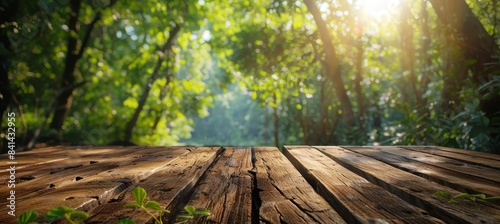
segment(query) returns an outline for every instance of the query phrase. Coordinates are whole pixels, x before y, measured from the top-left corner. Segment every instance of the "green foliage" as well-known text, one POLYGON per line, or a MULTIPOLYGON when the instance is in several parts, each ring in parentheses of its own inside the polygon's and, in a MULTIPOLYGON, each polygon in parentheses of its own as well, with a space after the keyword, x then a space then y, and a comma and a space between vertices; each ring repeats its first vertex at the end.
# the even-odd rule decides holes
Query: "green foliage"
POLYGON ((35 211, 30 210, 22 214, 18 217, 18 223, 21 224, 38 224, 37 222, 33 222, 38 218, 39 214, 35 211))
POLYGON ((487 201, 496 200, 500 200, 500 197, 498 196, 487 197, 485 194, 475 194, 461 193, 454 196, 446 192, 439 191, 433 194, 433 195, 437 197, 443 198, 449 201, 448 202, 448 203, 453 204, 457 204, 461 201, 459 200, 464 200, 473 202, 475 209, 477 210, 481 209, 477 203, 478 200, 483 200, 487 201))
POLYGON ((50 221, 54 220, 58 218, 64 218, 71 224, 84 224, 83 220, 87 219, 89 217, 88 216, 85 212, 81 211, 76 211, 72 208, 70 208, 65 206, 61 206, 52 209, 48 211, 46 215, 44 217, 45 219, 50 221))
POLYGON ((162 208, 161 207, 157 202, 153 201, 145 201, 147 194, 147 193, 144 188, 138 187, 137 187, 133 189, 132 193, 134 200, 135 198, 135 203, 131 204, 127 204, 123 206, 126 208, 131 208, 136 209, 136 208, 140 209, 145 212, 153 218, 157 224, 162 224, 162 215, 170 213, 170 211, 162 208), (150 211, 157 212, 157 216, 150 211))
POLYGON ((181 224, 181 223, 185 223, 189 221, 197 216, 208 216, 210 215, 210 211, 206 209, 198 210, 193 206, 185 206, 184 209, 188 214, 189 215, 178 215, 176 218, 176 223, 181 224))
POLYGON ((439 145, 457 148, 495 153, 499 153, 496 150, 500 144, 500 139, 492 137, 500 133, 500 121, 498 116, 490 120, 486 114, 480 110, 480 99, 485 96, 480 96, 479 92, 485 92, 489 94, 493 94, 498 90, 495 83, 495 77, 492 81, 480 87, 471 87, 462 91, 463 102, 458 111, 452 111, 446 114, 441 110, 427 110, 424 114, 418 109, 413 109, 407 104, 397 105, 398 113, 402 117, 395 119, 392 123, 393 132, 388 135, 393 137, 387 140, 394 144, 412 145, 439 145), (489 88, 492 91, 484 91, 489 88))
MULTIPOLYGON (((164 214, 169 214, 170 211, 162 208, 162 207, 158 202, 150 200, 146 201, 147 194, 146 190, 140 187, 137 187, 133 189, 132 193, 135 203, 125 204, 124 208, 140 209, 145 212, 154 219, 156 224, 163 224, 162 218, 164 214), (157 214, 153 214, 155 211, 157 214)), ((63 206, 50 209, 44 217, 45 220, 52 221, 59 218, 64 218, 71 224, 84 224, 83 220, 89 218, 88 214, 82 211, 75 211, 75 209, 63 206)), ((193 206, 184 206, 184 209, 187 213, 187 215, 180 215, 176 216, 176 223, 185 223, 198 216, 210 216, 210 211, 206 209, 198 210, 193 206)), ((29 210, 19 216, 18 221, 19 224, 38 224, 37 222, 33 222, 38 218, 38 213, 31 210, 29 210)), ((119 220, 118 224, 134 224, 135 222, 129 219, 119 220)))
MULTIPOLYGON (((77 38, 77 49, 81 46, 87 27, 98 12, 103 15, 89 36, 89 41, 74 73, 75 82, 86 82, 76 90, 60 138, 74 144, 103 145, 123 138, 126 125, 139 105, 139 99, 156 67, 158 59, 162 60, 143 109, 134 128, 131 141, 143 145, 212 144, 245 145, 270 145, 276 128, 281 144, 430 144, 493 152, 500 144, 500 115, 485 114, 479 102, 498 97, 500 82, 498 69, 487 74, 471 70, 462 74, 461 67, 481 64, 479 59, 460 57, 463 49, 455 44, 464 38, 454 34, 453 28, 442 24, 431 5, 411 0, 409 12, 402 12, 397 4, 378 13, 366 13, 366 0, 317 2, 340 61, 337 73, 341 75, 357 121, 356 127, 347 127, 331 74, 326 71, 326 52, 313 17, 302 1, 251 1, 246 0, 162 1, 155 0, 140 2, 127 0, 119 1, 111 8, 102 9, 109 1, 83 1, 78 20, 80 31, 71 35, 77 38), (174 23, 182 27, 169 52, 160 49, 168 39, 174 23), (408 56, 414 56, 411 69, 403 63, 408 56), (401 35, 401 29, 407 25, 412 34, 401 35), (410 14, 407 22, 400 18, 406 13, 410 14), (409 44, 414 52, 409 54, 409 44)), ((40 0, 36 5, 22 1, 8 13, 14 14, 9 21, 2 21, 0 34, 12 47, 0 43, 0 55, 9 59, 4 63, 15 99, 8 108, 19 114, 16 125, 20 141, 26 142, 37 128, 42 127, 42 139, 59 135, 43 121, 51 122, 52 102, 63 86, 61 78, 65 65, 68 31, 69 4, 61 4, 57 1, 40 0)), ((500 28, 498 7, 490 1, 466 0, 472 11, 490 35, 500 44, 496 31, 500 28)), ((497 62, 486 65, 498 68, 497 62)))
POLYGON ((123 219, 125 220, 121 220, 116 224, 134 224, 136 223, 132 220, 128 219, 123 219))
MULTIPOLYGON (((145 201, 147 194, 146 190, 140 187, 137 187, 133 189, 132 193, 135 203, 129 204, 124 205, 125 208, 139 209, 143 211, 153 218, 157 224, 163 224, 162 218, 164 214, 169 214, 170 211, 162 208, 158 202, 154 201, 145 201), (154 213, 155 211, 156 215, 154 213)), ((185 206, 185 211, 188 212, 188 215, 178 215, 176 218, 176 223, 183 223, 187 222, 197 216, 210 216, 210 211, 205 209, 201 210, 197 210, 192 206, 185 206)), ((133 221, 127 220, 121 220, 120 223, 121 224, 135 223, 133 221)))

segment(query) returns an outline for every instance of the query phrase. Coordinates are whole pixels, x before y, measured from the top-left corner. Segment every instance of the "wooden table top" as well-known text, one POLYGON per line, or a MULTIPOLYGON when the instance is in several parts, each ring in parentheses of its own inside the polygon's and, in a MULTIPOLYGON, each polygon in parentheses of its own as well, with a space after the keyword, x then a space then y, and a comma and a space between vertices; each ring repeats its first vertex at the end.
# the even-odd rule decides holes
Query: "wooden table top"
POLYGON ((175 217, 186 204, 209 209, 212 215, 195 219, 192 223, 500 223, 500 201, 461 201, 457 204, 449 204, 447 200, 433 195, 439 191, 455 195, 465 192, 471 194, 483 193, 487 196, 500 196, 500 156, 472 151, 430 146, 341 146, 285 146, 282 152, 273 147, 141 147, 108 147, 48 147, 15 154, 15 159, 9 160, 8 155, 0 155, 0 223, 17 223, 16 218, 8 214, 11 190, 15 190, 15 214, 18 216, 27 210, 36 210, 42 216, 51 208, 63 205, 87 212, 91 216, 84 223, 117 223, 119 219, 129 218, 138 223, 152 223, 148 215, 141 211, 123 208, 124 204, 134 202, 130 191, 139 185, 148 192, 148 199, 156 201, 172 212, 168 218, 175 217), (16 173, 11 175, 13 165, 16 173))

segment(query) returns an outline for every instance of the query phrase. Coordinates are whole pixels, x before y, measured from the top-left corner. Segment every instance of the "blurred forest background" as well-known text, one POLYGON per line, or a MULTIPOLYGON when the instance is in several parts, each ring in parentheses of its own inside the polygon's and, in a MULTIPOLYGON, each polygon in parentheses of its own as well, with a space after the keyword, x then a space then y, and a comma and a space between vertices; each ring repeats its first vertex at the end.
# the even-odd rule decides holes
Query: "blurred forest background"
POLYGON ((498 0, 174 0, 0 0, 0 102, 2 149, 7 150, 8 113, 15 112, 16 150, 33 147, 36 143, 59 144, 223 145, 246 146, 297 144, 320 145, 437 145, 500 153, 500 8, 498 0))

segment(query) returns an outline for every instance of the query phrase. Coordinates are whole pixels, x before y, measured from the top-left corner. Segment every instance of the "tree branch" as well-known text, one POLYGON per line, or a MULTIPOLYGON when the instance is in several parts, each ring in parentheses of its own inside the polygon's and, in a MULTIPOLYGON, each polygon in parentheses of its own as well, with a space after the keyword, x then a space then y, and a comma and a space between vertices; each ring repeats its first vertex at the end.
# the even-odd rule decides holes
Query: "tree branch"
POLYGON ((81 45, 78 53, 76 57, 78 58, 76 59, 80 59, 83 54, 85 49, 88 44, 92 31, 94 28, 96 23, 100 20, 102 16, 101 12, 98 12, 94 18, 89 25, 85 33, 85 35, 81 45))
POLYGON ((114 0, 112 1, 98 12, 97 13, 89 25, 85 33, 85 35, 81 45, 78 53, 77 56, 78 60, 83 54, 85 49, 89 42, 92 31, 94 28, 96 24, 102 17, 102 10, 104 10, 111 7, 116 4, 117 0, 114 0))

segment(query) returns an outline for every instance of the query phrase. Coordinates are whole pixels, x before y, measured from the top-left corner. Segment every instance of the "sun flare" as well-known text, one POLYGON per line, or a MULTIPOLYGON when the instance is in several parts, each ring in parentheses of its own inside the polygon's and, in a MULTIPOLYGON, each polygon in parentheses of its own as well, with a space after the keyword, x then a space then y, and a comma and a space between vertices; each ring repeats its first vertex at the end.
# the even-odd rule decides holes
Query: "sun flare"
POLYGON ((374 17, 389 17, 396 12, 398 7, 400 3, 400 0, 358 0, 358 3, 361 9, 367 16, 374 17))

